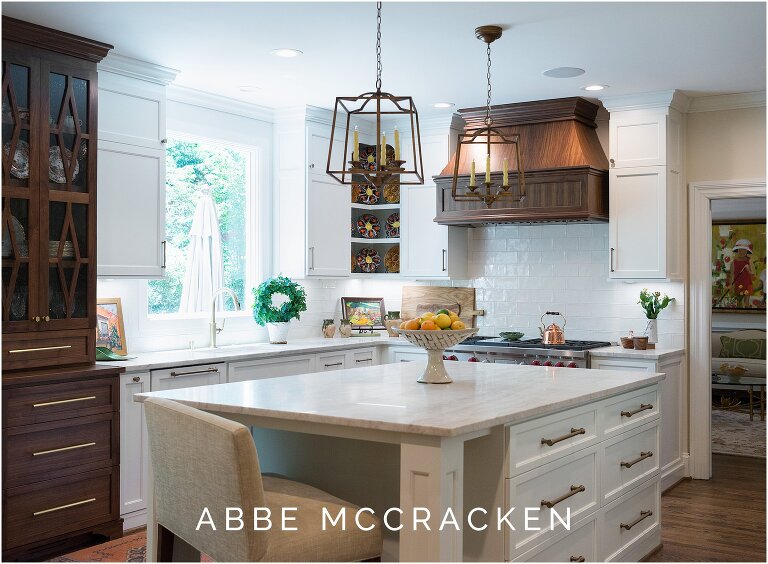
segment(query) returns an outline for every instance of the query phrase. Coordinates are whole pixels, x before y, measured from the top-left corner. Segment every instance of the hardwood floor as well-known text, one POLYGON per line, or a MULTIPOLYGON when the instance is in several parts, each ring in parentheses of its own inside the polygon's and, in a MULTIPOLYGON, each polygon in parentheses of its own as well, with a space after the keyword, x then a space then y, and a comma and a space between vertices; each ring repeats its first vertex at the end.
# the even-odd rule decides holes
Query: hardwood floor
POLYGON ((715 454, 713 458, 713 476, 711 480, 690 480, 682 482, 667 492, 662 498, 662 536, 663 548, 648 560, 654 562, 730 561, 757 562, 766 562, 766 460, 762 459, 715 454))

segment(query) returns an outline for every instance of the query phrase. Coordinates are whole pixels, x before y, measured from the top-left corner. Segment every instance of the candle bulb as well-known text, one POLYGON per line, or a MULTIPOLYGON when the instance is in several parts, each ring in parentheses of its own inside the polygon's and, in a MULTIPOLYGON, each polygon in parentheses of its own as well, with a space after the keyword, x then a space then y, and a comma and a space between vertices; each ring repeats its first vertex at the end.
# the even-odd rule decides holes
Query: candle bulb
POLYGON ((509 186, 508 169, 508 158, 505 158, 503 162, 503 186, 509 186))
POLYGON ((397 128, 398 127, 395 127, 394 132, 394 144, 395 160, 400 160, 400 145, 399 132, 397 128))
POLYGON ((490 175, 491 175, 490 155, 487 155, 486 162, 486 167, 485 182, 489 184, 491 183, 491 179, 490 175))
POLYGON ((358 128, 356 125, 354 129, 353 140, 353 161, 359 161, 359 139, 358 128))
POLYGON ((475 169, 475 162, 474 159, 471 163, 470 180, 469 186, 476 186, 475 169))
POLYGON ((386 148, 386 133, 382 131, 381 144, 381 148, 380 163, 382 167, 386 165, 387 161, 386 148))

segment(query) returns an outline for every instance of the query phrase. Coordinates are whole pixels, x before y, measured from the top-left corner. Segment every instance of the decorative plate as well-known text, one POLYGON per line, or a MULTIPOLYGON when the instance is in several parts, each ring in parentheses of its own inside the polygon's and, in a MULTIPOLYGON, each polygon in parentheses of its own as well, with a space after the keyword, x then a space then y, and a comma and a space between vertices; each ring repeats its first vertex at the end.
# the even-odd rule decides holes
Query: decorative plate
POLYGON ((371 214, 362 214, 357 221, 357 231, 359 236, 370 239, 377 238, 381 229, 378 218, 371 214))
POLYGON ((381 262, 380 254, 375 249, 369 248, 363 248, 358 253, 356 257, 356 262, 358 267, 362 272, 371 273, 376 271, 381 262))
POLYGON ((371 171, 376 170, 376 165, 377 151, 375 146, 360 144, 359 151, 360 167, 365 170, 371 171))
MULTIPOLYGON (((64 165, 62 161, 60 148, 57 145, 49 148, 49 180, 58 184, 65 184, 67 180, 64 165)), ((75 159, 72 181, 74 182, 78 175, 79 171, 79 161, 75 159)), ((71 151, 65 148, 64 151, 64 156, 67 161, 71 161, 72 157, 71 151)))
MULTIPOLYGON (((13 177, 20 179, 25 179, 29 177, 29 146, 27 142, 22 139, 18 140, 10 172, 13 177)), ((6 156, 10 154, 10 142, 6 142, 3 146, 3 151, 6 156)))
POLYGON ((392 203, 392 204, 400 202, 400 187, 399 182, 395 181, 388 184, 384 187, 383 192, 384 198, 387 203, 392 203))
POLYGON ((362 204, 373 205, 377 204, 380 198, 380 193, 377 188, 370 184, 362 184, 360 193, 358 197, 357 202, 362 204))
POLYGON ((388 216, 386 221, 385 228, 386 236, 389 237, 395 238, 400 236, 400 216, 399 212, 394 212, 388 216))
POLYGON ((387 272, 394 273, 399 273, 400 263, 399 246, 393 246, 386 252, 384 260, 385 265, 387 272))

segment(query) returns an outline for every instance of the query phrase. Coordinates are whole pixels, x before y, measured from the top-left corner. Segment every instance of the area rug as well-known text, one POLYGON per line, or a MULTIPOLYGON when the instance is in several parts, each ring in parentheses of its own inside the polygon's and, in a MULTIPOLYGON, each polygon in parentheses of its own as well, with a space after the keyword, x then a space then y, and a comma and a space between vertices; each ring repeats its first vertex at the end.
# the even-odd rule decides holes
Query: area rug
POLYGON ((733 410, 712 409, 712 453, 766 458, 766 421, 760 421, 759 412, 755 413, 754 421, 750 421, 748 412, 733 410))
MULTIPOLYGON (((49 562, 146 562, 146 531, 142 531, 127 535, 119 539, 83 549, 49 560, 49 562)), ((202 555, 201 562, 214 562, 206 555, 202 555)))

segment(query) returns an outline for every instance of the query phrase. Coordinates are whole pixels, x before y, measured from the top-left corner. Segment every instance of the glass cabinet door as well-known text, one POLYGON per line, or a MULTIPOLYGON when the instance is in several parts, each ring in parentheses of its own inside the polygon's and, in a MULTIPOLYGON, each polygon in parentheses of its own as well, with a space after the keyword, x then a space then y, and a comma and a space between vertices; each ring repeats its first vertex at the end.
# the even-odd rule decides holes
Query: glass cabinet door
POLYGON ((13 330, 30 330, 34 316, 39 315, 37 308, 37 283, 35 263, 38 249, 36 235, 39 218, 38 190, 31 187, 36 178, 37 170, 36 136, 31 113, 36 106, 32 99, 37 73, 34 63, 16 63, 11 55, 8 60, 3 60, 2 85, 2 275, 2 320, 6 328, 13 330))

